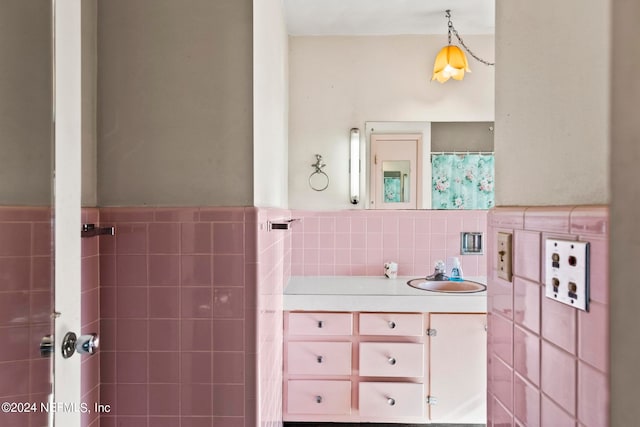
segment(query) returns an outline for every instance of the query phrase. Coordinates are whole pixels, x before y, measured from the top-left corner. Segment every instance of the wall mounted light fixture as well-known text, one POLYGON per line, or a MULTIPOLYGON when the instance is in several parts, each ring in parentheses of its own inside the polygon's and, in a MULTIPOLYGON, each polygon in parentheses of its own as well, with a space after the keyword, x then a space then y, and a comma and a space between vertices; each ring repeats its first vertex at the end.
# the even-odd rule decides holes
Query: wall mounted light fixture
POLYGON ((435 59, 433 74, 431 81, 436 80, 443 84, 451 78, 458 80, 462 80, 466 72, 471 72, 467 59, 463 51, 457 46, 451 44, 452 34, 453 33, 462 47, 476 60, 486 65, 493 66, 494 63, 482 59, 473 53, 465 44, 454 27, 451 20, 451 10, 446 10, 445 18, 448 18, 448 45, 442 48, 435 59))
POLYGON ((360 134, 358 128, 352 128, 350 132, 350 202, 355 205, 359 203, 360 195, 360 134))

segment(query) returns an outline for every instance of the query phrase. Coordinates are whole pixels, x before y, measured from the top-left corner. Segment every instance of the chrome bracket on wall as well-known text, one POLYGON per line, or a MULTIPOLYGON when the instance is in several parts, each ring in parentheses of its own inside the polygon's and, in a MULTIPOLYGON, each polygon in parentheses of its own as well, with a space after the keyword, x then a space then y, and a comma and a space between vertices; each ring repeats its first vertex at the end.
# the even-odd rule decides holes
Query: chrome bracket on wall
POLYGON ((461 232, 461 245, 460 247, 461 255, 483 255, 483 232, 461 232))
POLYGON ((300 221, 300 219, 296 218, 291 219, 282 220, 274 221, 268 221, 267 224, 267 229, 268 231, 275 230, 289 230, 293 222, 300 221))
POLYGON ((115 226, 102 227, 98 227, 94 224, 82 224, 81 237, 91 237, 101 235, 115 235, 115 226))
POLYGON ((308 179, 310 187, 314 190, 319 192, 323 191, 327 189, 329 185, 329 178, 327 174, 322 170, 326 165, 322 159, 322 155, 316 153, 316 162, 310 166, 316 170, 312 172, 308 179))

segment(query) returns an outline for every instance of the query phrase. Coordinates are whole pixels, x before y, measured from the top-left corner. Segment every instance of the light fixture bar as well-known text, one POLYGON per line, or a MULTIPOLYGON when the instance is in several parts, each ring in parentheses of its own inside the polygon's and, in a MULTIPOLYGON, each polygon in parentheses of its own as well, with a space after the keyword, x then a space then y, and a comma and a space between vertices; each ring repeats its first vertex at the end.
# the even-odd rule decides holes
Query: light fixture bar
POLYGON ((360 133, 358 128, 352 128, 350 132, 350 202, 355 205, 359 203, 360 195, 360 133))

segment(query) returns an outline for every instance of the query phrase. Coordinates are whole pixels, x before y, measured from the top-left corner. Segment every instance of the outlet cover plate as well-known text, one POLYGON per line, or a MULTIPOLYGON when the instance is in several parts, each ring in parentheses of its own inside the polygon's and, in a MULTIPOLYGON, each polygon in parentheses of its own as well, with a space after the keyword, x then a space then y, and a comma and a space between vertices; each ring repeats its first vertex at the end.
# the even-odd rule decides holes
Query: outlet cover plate
POLYGON ((512 233, 498 232, 497 239, 497 273, 498 277, 510 282, 511 282, 512 278, 512 233))
POLYGON ((585 242, 550 239, 545 240, 545 296, 565 304, 584 311, 588 311, 589 301, 589 243, 585 242))

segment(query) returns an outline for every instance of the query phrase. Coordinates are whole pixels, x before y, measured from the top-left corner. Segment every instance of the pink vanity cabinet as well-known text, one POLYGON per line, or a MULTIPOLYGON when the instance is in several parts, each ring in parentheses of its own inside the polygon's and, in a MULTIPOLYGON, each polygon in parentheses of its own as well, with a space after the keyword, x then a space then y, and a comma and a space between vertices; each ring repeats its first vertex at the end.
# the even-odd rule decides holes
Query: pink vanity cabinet
POLYGON ((425 421, 426 413, 427 356, 425 336, 427 326, 425 314, 419 313, 358 313, 359 325, 358 343, 359 347, 358 368, 358 411, 361 422, 395 422, 412 423, 425 421))
POLYGON ((485 330, 486 318, 485 314, 450 314, 416 313, 288 311, 284 318, 284 353, 283 416, 285 421, 408 423, 455 422, 486 423, 486 334, 485 330), (437 400, 441 410, 429 404, 437 400), (432 363, 431 354, 435 355, 437 366, 432 363), (435 331, 433 325, 437 325, 442 331, 435 331))
POLYGON ((283 395, 284 411, 288 416, 284 420, 314 420, 349 419, 352 412, 352 397, 353 347, 353 327, 354 315, 350 313, 304 312, 290 312, 285 314, 285 338, 284 359, 285 369, 283 395))

